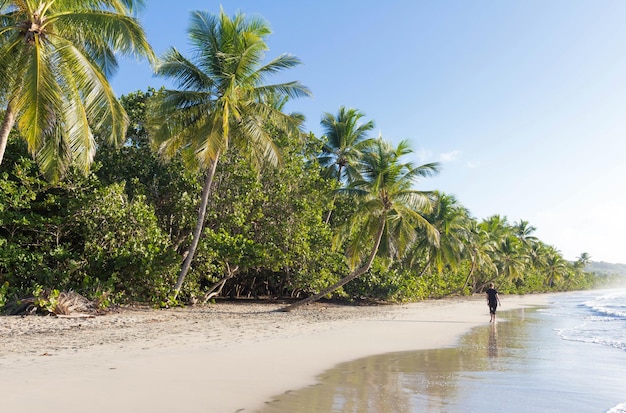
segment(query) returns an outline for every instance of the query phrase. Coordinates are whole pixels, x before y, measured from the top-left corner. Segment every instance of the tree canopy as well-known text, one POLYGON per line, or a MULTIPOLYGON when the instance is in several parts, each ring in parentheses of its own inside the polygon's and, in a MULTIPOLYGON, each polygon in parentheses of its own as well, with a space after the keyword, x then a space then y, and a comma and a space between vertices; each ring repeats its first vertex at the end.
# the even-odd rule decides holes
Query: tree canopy
POLYGON ((116 53, 131 54, 152 59, 153 53, 142 28, 131 12, 143 3, 138 0, 120 1, 0 1, 0 91, 6 106, 0 133, 0 163, 2 163, 9 134, 14 124, 28 144, 28 149, 38 162, 42 171, 49 180, 58 180, 72 163, 86 173, 94 158, 96 149, 94 133, 107 137, 111 142, 120 143, 124 140, 128 119, 107 79, 117 70, 116 53))
POLYGON ((556 246, 548 245, 535 236, 536 228, 524 219, 512 224, 501 214, 477 220, 453 194, 420 190, 421 182, 439 172, 438 163, 415 165, 407 160, 412 150, 407 140, 394 144, 381 136, 370 137, 373 126, 358 109, 340 108, 322 115, 322 137, 302 130, 303 116, 285 111, 286 101, 311 94, 299 81, 270 84, 267 79, 301 63, 296 57, 284 54, 265 62, 269 25, 261 18, 196 11, 190 14, 188 57, 171 48, 155 64, 155 74, 171 79, 177 88, 134 92, 117 99, 105 79, 116 69, 115 51, 151 57, 151 49, 132 13, 140 1, 112 1, 0 2, 0 96, 5 105, 0 170, 0 308, 11 309, 26 295, 49 310, 61 291, 74 290, 102 306, 136 301, 164 306, 240 297, 280 299, 296 307, 322 298, 398 302, 481 292, 493 281, 502 293, 524 293, 588 288, 605 280, 584 270, 592 258, 584 252, 573 263, 566 260, 556 246))

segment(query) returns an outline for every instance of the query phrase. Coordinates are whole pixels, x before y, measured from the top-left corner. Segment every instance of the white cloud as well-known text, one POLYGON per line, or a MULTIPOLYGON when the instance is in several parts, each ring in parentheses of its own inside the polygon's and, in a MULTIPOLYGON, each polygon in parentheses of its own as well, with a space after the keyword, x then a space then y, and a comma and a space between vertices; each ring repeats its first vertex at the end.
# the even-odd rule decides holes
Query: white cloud
POLYGON ((420 162, 420 163, 427 162, 432 162, 433 155, 432 151, 430 151, 425 149, 421 149, 415 153, 420 162))
POLYGON ((461 153, 461 151, 457 150, 452 150, 454 151, 443 153, 442 152, 439 156, 441 162, 451 162, 457 160, 457 159, 461 153))
POLYGON ((466 163, 466 166, 471 169, 476 169, 480 167, 480 161, 475 161, 477 162, 471 161, 470 161, 466 163))

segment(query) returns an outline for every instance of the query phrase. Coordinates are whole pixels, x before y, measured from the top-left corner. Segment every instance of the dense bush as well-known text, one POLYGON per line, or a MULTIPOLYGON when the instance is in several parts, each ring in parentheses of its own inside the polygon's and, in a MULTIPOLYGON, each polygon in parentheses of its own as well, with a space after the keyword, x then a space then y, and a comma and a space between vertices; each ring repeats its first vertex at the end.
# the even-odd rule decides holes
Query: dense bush
MULTIPOLYGON (((127 142, 121 149, 100 142, 93 171, 85 176, 70 171, 62 182, 51 184, 44 180, 21 139, 12 135, 0 171, 0 309, 16 298, 28 296, 48 297, 50 306, 61 292, 73 290, 104 305, 120 302, 140 301, 157 305, 166 304, 191 239, 204 177, 176 157, 166 164, 154 155, 144 126, 146 103, 154 91, 132 93, 122 99, 131 119, 127 142)), ((195 302, 207 297, 208 289, 221 282, 221 296, 293 298, 308 296, 329 286, 350 272, 341 248, 333 249, 333 237, 355 212, 353 199, 335 195, 334 190, 343 183, 324 177, 316 157, 324 141, 311 135, 291 136, 275 132, 275 141, 282 153, 282 164, 253 167, 245 156, 232 153, 223 156, 216 172, 202 238, 179 298, 195 302), (324 222, 331 208, 330 222, 324 222)), ((408 254, 402 257, 378 257, 369 271, 334 293, 333 297, 399 302, 480 293, 493 280, 503 293, 527 293, 592 287, 598 278, 584 272, 584 257, 575 263, 565 262, 557 250, 528 235, 532 228, 522 222, 511 225, 498 215, 478 222, 452 197, 435 193, 436 208, 426 218, 442 235, 437 245, 421 235, 408 254)))
POLYGON ((125 195, 123 185, 117 184, 102 188, 94 174, 86 177, 70 173, 63 182, 53 185, 42 179, 34 162, 28 157, 19 141, 12 140, 7 152, 11 154, 11 162, 3 162, 0 179, 0 283, 3 287, 0 302, 32 295, 37 288, 79 291, 98 299, 108 294, 108 300, 162 301, 166 299, 179 259, 171 247, 170 239, 159 227, 153 210, 140 196, 130 203, 125 195))
POLYGON ((83 270, 86 275, 86 287, 92 288, 101 286, 126 299, 138 300, 148 302, 165 302, 174 281, 179 262, 178 256, 171 247, 170 239, 159 226, 153 208, 146 204, 144 196, 137 196, 133 201, 129 201, 125 193, 123 184, 112 184, 81 197, 79 202, 81 206, 75 212, 73 219, 73 227, 82 238, 82 255, 87 259, 83 270))

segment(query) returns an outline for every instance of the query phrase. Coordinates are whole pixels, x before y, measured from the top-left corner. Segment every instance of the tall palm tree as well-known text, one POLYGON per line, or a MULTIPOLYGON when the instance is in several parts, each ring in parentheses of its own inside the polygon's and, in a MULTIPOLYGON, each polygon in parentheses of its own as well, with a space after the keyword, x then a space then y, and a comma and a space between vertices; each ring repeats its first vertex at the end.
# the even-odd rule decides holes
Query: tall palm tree
POLYGON ((439 236, 437 230, 421 215, 432 210, 432 202, 430 193, 416 190, 411 187, 419 178, 431 176, 438 172, 439 168, 436 162, 415 167, 412 163, 401 163, 399 158, 412 152, 405 140, 395 148, 378 137, 363 153, 358 166, 360 178, 341 191, 354 196, 357 203, 356 212, 347 223, 340 228, 337 240, 348 239, 346 253, 352 272, 341 280, 316 294, 285 307, 282 311, 290 311, 298 307, 315 301, 336 290, 369 270, 377 254, 398 258, 416 240, 417 232, 416 228, 423 228, 435 243, 439 236))
POLYGON ((574 263, 574 267, 581 270, 584 269, 587 264, 591 261, 591 257, 589 253, 585 252, 583 252, 577 257, 575 262, 574 263))
POLYGON ((485 219, 480 223, 480 227, 488 234, 491 239, 497 240, 506 236, 513 235, 512 229, 508 222, 507 218, 497 214, 489 217, 485 219))
POLYGON ((162 91, 155 96, 149 111, 148 128, 157 149, 163 157, 170 158, 178 154, 205 173, 205 177, 196 227, 174 290, 174 298, 178 294, 193 259, 201 234, 212 183, 219 158, 233 145, 249 156, 257 164, 264 160, 278 162, 279 154, 267 127, 269 121, 276 127, 293 130, 299 133, 300 117, 286 115, 274 103, 282 97, 310 96, 310 91, 298 82, 292 82, 268 85, 263 82, 269 76, 297 65, 301 62, 292 55, 282 55, 264 65, 262 63, 267 46, 265 39, 270 33, 269 25, 261 18, 247 18, 241 12, 230 18, 222 9, 218 16, 201 11, 192 11, 188 34, 191 45, 191 58, 187 58, 174 48, 166 52, 156 68, 156 74, 173 80, 180 89, 162 91))
POLYGON ((498 271, 498 274, 508 281, 514 281, 523 279, 523 272, 527 266, 527 256, 523 255, 522 250, 522 243, 518 238, 512 235, 508 235, 501 238, 496 244, 494 252, 494 262, 498 271))
MULTIPOLYGON (((359 123, 364 114, 357 110, 352 108, 347 109, 341 105, 336 115, 327 112, 323 114, 321 124, 326 142, 322 148, 322 152, 318 158, 321 166, 325 168, 326 177, 334 178, 339 182, 347 182, 350 177, 355 178, 354 166, 358 161, 362 152, 372 141, 367 135, 374 127, 374 122, 370 120, 365 123, 359 123)), ((329 223, 334 205, 331 205, 325 221, 329 223)))
POLYGON ((488 241, 491 246, 490 250, 491 260, 495 267, 497 275, 507 281, 515 281, 523 278, 523 272, 527 265, 528 260, 528 256, 523 249, 524 245, 517 235, 516 229, 508 223, 507 218, 499 215, 494 215, 482 221, 479 225, 488 237, 488 241))
POLYGON ((427 255, 426 263, 420 274, 425 273, 428 268, 434 267, 440 274, 444 266, 448 266, 453 269, 456 269, 462 258, 462 254, 468 237, 469 211, 459 203, 454 196, 435 191, 434 196, 434 207, 432 212, 426 216, 427 220, 437 229, 440 235, 439 243, 435 244, 430 243, 427 237, 421 237, 420 242, 416 244, 415 249, 425 251, 427 255))
POLYGON ((58 179, 73 161, 86 172, 93 160, 96 148, 93 132, 99 132, 115 143, 123 142, 129 121, 107 80, 117 69, 116 53, 153 59, 153 52, 137 19, 131 14, 144 3, 140 0, 21 0, 17 1, 0 1, 0 92, 6 105, 0 132, 0 164, 3 158, 10 131, 15 125, 28 144, 29 149, 50 181, 58 179))
POLYGON ((488 232, 474 219, 470 219, 468 223, 468 236, 466 240, 466 244, 464 250, 470 260, 470 267, 468 274, 464 283, 460 290, 464 290, 471 278, 472 280, 472 293, 477 292, 482 286, 486 280, 475 280, 474 276, 477 271, 483 275, 497 272, 497 269, 492 259, 495 245, 488 232))
POLYGON ((559 284, 567 277, 569 268, 567 261, 563 257, 560 251, 551 246, 546 248, 546 284, 552 288, 559 284))
POLYGON ((374 122, 371 120, 365 123, 359 123, 364 114, 356 109, 341 106, 336 115, 327 112, 323 114, 321 122, 322 129, 324 133, 325 143, 322 149, 322 153, 319 157, 320 165, 326 168, 328 176, 332 177, 340 181, 345 180, 347 176, 354 176, 354 166, 358 160, 362 152, 373 140, 366 136, 374 127, 374 122))

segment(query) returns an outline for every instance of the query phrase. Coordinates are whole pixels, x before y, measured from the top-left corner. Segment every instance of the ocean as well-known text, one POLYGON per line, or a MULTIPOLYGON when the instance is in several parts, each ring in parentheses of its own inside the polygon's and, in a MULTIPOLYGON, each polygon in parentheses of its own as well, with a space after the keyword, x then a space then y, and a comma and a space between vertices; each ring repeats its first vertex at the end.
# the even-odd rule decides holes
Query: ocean
MULTIPOLYGON (((369 357, 341 364, 321 375, 318 384, 280 396, 270 402, 258 413, 337 413, 504 412, 512 413, 533 412, 626 413, 626 289, 612 289, 555 294, 548 306, 498 312, 498 323, 479 326, 460 338, 455 347, 431 350, 394 353, 369 357)), ((506 310, 506 295, 502 307, 506 310)))

